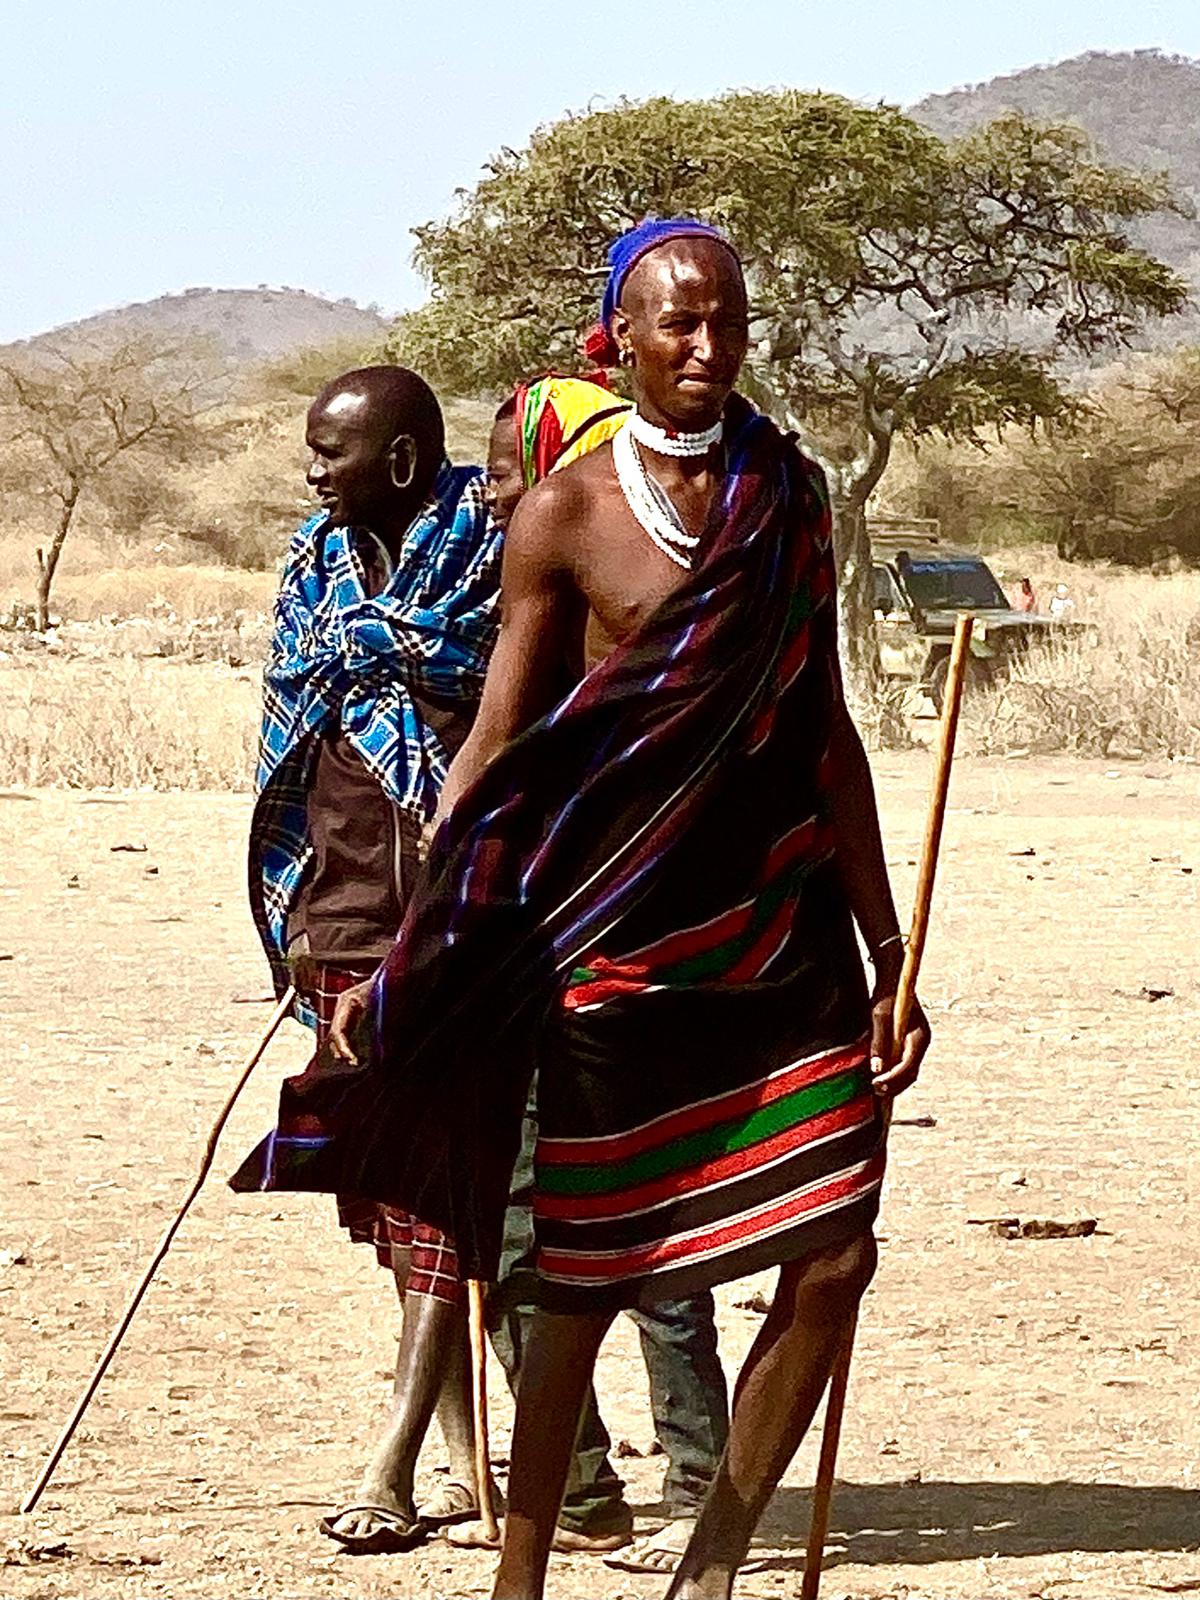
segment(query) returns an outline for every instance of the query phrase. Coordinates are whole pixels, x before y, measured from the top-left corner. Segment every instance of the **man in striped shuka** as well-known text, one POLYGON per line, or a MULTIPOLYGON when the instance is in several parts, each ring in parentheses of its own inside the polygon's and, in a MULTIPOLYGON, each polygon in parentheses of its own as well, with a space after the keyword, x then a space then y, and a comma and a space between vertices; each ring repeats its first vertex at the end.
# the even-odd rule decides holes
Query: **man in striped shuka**
MULTIPOLYGON (((539 1071, 536 1221, 541 1305, 522 1370, 497 1600, 538 1600, 572 1444, 572 1428, 602 1339, 617 1309, 685 1296, 772 1264, 781 1268, 773 1303, 738 1380, 729 1446, 668 1595, 727 1598, 761 1513, 811 1421, 841 1342, 875 1266, 874 1225, 884 1164, 882 1102, 914 1081, 929 1035, 919 1007, 907 1037, 893 1042, 889 1027, 902 953, 867 763, 841 697, 828 500, 819 468, 733 390, 749 342, 746 288, 734 247, 708 227, 686 220, 643 224, 614 245, 603 323, 634 383, 636 412, 612 441, 528 492, 512 518, 503 561, 501 631, 475 725, 448 773, 426 879, 370 994, 371 1059, 310 1091, 294 1111, 310 1132, 309 1187, 337 1184, 406 1206, 451 1233, 467 1274, 492 1275, 530 1071, 539 1071), (856 923, 875 968, 869 991, 858 952, 856 923)), ((340 1004, 333 1047, 352 1060, 365 1001, 358 990, 340 1004)))

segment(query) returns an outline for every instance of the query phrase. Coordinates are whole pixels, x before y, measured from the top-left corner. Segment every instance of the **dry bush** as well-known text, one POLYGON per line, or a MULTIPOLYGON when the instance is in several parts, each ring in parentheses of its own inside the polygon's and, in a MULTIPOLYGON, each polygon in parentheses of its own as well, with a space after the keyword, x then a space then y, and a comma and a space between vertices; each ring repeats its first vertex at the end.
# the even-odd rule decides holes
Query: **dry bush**
POLYGON ((145 564, 103 572, 71 575, 61 580, 63 610, 73 621, 88 622, 104 619, 132 619, 157 616, 170 623, 187 624, 206 619, 234 622, 240 617, 270 613, 278 578, 274 572, 248 572, 216 566, 145 564))
POLYGON ((0 784, 26 787, 193 789, 244 791, 250 786, 258 719, 258 675, 211 665, 148 663, 123 656, 105 660, 20 660, 0 665, 0 784))
MULTIPOLYGON (((985 754, 1060 752, 1087 756, 1200 760, 1200 576, 1192 574, 1161 578, 1108 568, 1084 568, 1062 567, 1088 632, 1032 650, 992 687, 968 698, 963 709, 966 748, 985 754)), ((1045 554, 1035 566, 1022 551, 1021 571, 1033 564, 1045 587, 1056 581, 1055 563, 1045 554)))
POLYGON ((1195 447, 1200 419, 1200 346, 1152 354, 1138 353, 1081 377, 1077 395, 1083 409, 1067 423, 1030 432, 1016 425, 1003 429, 982 448, 937 438, 899 445, 880 491, 880 510, 938 518, 945 537, 988 553, 998 544, 1051 540, 1080 563, 1110 557, 1144 569, 1169 553, 1195 564, 1200 558, 1200 478, 1195 447))
POLYGON ((485 464, 488 443, 496 407, 492 402, 458 398, 452 398, 441 402, 445 421, 447 454, 457 463, 485 464))
POLYGON ((304 481, 309 459, 304 443, 305 406, 301 401, 266 403, 242 413, 238 446, 219 460, 179 470, 173 486, 179 503, 185 508, 175 530, 208 560, 251 571, 276 569, 295 527, 316 508, 304 481))
POLYGON ((872 752, 893 751, 913 748, 917 741, 913 737, 911 722, 916 706, 924 697, 916 686, 907 681, 880 678, 870 699, 857 697, 848 683, 848 694, 851 715, 866 748, 872 752))

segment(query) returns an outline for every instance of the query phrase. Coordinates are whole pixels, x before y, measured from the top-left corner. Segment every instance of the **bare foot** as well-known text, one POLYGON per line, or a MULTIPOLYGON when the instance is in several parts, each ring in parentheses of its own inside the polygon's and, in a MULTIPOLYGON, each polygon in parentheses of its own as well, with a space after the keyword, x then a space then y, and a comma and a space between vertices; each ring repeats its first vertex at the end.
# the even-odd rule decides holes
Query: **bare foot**
MULTIPOLYGON (((584 1533, 559 1526, 555 1531, 551 1547, 556 1553, 605 1555, 620 1549, 629 1542, 632 1530, 632 1516, 630 1526, 603 1533, 584 1533)), ((472 1520, 445 1529, 443 1535, 446 1541, 458 1548, 500 1549, 503 1534, 503 1521, 497 1539, 489 1540, 481 1522, 472 1520)))
POLYGON ((503 1533, 503 1521, 499 1520, 499 1531, 496 1539, 489 1539, 484 1529, 483 1523, 478 1520, 467 1520, 458 1524, 444 1527, 441 1533, 441 1537, 456 1548, 465 1549, 484 1549, 499 1550, 503 1533))
POLYGON ((669 1575, 674 1573, 691 1537, 694 1527, 693 1518, 669 1520, 658 1532, 643 1535, 618 1554, 605 1559, 607 1565, 618 1570, 669 1575))

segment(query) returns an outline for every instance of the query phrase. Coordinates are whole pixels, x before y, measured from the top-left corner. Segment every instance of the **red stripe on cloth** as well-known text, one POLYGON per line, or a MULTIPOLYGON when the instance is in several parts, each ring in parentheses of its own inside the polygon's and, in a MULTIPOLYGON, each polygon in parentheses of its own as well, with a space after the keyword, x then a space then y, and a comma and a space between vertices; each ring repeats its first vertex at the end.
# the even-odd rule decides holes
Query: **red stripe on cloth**
POLYGON ((622 1252, 576 1252, 548 1249, 539 1250, 538 1267, 543 1276, 608 1281, 633 1276, 752 1241, 816 1211, 853 1202, 876 1186, 884 1174, 884 1156, 882 1150, 860 1169, 843 1174, 761 1210, 740 1216, 707 1231, 653 1242, 622 1252))
POLYGON ((594 969, 606 968, 614 972, 650 975, 653 970, 689 958, 703 950, 712 948, 744 931, 753 917, 754 902, 750 899, 707 921, 672 934, 657 942, 636 951, 618 961, 610 961, 600 958, 590 964, 594 969))
POLYGON ((666 1200, 680 1199, 703 1188, 744 1175, 779 1158, 866 1122, 874 1111, 875 1097, 869 1092, 837 1108, 813 1118, 744 1150, 723 1155, 687 1173, 677 1173, 614 1193, 601 1195, 567 1196, 537 1194, 534 1203, 535 1216, 558 1220, 577 1221, 624 1215, 646 1209, 666 1200))
POLYGON ((728 984, 747 983, 757 978, 771 957, 776 954, 786 941, 791 929, 797 903, 793 896, 783 901, 770 921, 756 940, 720 981, 728 984))
MULTIPOLYGON (((572 1011, 603 1003, 623 995, 642 994, 652 987, 648 977, 616 976, 574 986, 564 993, 562 1003, 564 1009, 572 1011)), ((598 960, 594 965, 601 965, 598 960)))
POLYGON ((803 856, 815 837, 817 830, 817 818, 811 817, 786 833, 772 847, 768 855, 764 873, 764 884, 784 868, 803 856))
MULTIPOLYGON (((656 970, 710 949, 744 932, 753 919, 755 900, 748 900, 707 921, 679 931, 616 960, 598 956, 587 964, 597 975, 594 981, 571 989, 565 1001, 568 1010, 595 1003, 621 993, 635 992, 653 979, 656 970)), ((765 862, 758 892, 762 891, 774 877, 806 853, 818 833, 816 819, 812 818, 785 833, 772 847, 765 862)))
POLYGON ((835 589, 834 570, 832 564, 818 561, 810 577, 811 595, 815 605, 825 603, 832 595, 835 589))
POLYGON ((799 628, 795 637, 789 644, 776 669, 775 684, 776 693, 782 693, 798 675, 806 663, 809 651, 810 639, 810 628, 806 621, 799 628))
POLYGON ((772 730, 776 714, 776 703, 772 702, 758 713, 749 731, 746 748, 751 755, 765 744, 772 730))
POLYGON ((589 1164, 622 1160, 691 1132, 748 1113, 806 1085, 843 1071, 866 1060, 867 1042, 865 1038, 851 1044, 790 1065, 756 1082, 661 1116, 626 1133, 592 1138, 538 1138, 537 1162, 547 1164, 589 1164))

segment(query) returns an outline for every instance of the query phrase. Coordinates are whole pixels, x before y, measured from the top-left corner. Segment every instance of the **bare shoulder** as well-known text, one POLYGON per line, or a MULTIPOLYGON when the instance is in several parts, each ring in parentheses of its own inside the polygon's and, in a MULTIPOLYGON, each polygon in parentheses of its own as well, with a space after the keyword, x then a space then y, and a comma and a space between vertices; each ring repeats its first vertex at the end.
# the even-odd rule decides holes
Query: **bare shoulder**
POLYGON ((521 559, 540 563, 570 566, 582 530, 586 524, 599 486, 604 482, 605 471, 611 475, 611 466, 597 458, 610 454, 607 445, 551 474, 533 487, 522 498, 515 512, 506 537, 506 547, 521 559))
POLYGON ((553 473, 544 481, 546 485, 557 484, 589 499, 596 487, 608 483, 613 476, 612 455, 612 440, 607 441, 553 473))

